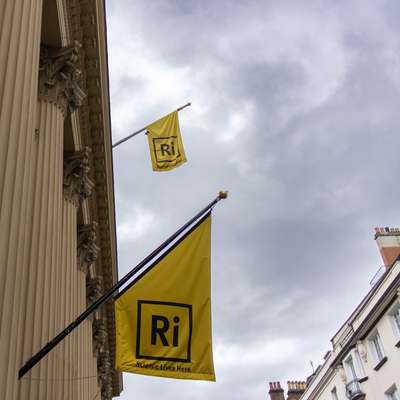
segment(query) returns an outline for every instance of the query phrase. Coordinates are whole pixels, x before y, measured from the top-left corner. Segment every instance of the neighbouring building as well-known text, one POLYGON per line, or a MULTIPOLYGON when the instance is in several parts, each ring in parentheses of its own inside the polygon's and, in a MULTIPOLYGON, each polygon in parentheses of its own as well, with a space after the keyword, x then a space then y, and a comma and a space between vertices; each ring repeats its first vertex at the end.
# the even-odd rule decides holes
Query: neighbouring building
POLYGON ((50 353, 22 379, 18 380, 18 370, 26 361, 117 281, 117 266, 110 122, 105 10, 104 0, 1 0, 0 5, 0 331, 0 399, 15 400, 78 400, 111 399, 122 391, 122 376, 114 369, 115 337, 113 303, 107 303, 50 353))
POLYGON ((281 386, 280 381, 276 382, 269 382, 269 392, 270 400, 295 400, 299 400, 301 396, 304 392, 306 388, 306 383, 302 381, 287 381, 287 395, 286 399, 285 399, 284 390, 281 386))
POLYGON ((382 270, 373 280, 371 290, 352 313, 331 340, 332 348, 324 357, 324 362, 307 381, 307 386, 300 400, 369 400, 400 400, 400 239, 400 229, 386 228, 376 228, 375 238, 381 253, 384 263, 382 270))

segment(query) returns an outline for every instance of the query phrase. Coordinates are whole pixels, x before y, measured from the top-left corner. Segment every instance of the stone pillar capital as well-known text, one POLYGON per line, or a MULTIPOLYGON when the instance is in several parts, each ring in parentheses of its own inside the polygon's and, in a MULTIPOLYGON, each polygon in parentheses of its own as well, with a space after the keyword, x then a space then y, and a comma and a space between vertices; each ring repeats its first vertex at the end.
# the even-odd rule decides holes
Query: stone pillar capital
POLYGON ((66 153, 64 157, 64 179, 63 183, 64 191, 64 195, 66 199, 72 201, 77 207, 81 201, 90 196, 94 185, 88 175, 90 168, 89 156, 90 150, 88 147, 84 147, 82 150, 71 153, 66 153))
POLYGON ((69 111, 72 111, 81 105, 86 95, 80 87, 79 83, 81 76, 81 71, 78 67, 79 53, 81 46, 80 42, 74 41, 71 45, 61 48, 53 48, 45 46, 41 46, 39 69, 39 85, 38 96, 40 100, 48 101, 57 105, 62 111, 64 115, 69 111))

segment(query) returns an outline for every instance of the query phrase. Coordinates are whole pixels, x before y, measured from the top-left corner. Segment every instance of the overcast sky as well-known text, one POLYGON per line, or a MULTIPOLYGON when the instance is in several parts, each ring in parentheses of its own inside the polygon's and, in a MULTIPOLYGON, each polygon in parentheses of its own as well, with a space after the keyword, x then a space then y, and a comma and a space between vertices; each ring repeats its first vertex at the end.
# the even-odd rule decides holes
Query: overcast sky
POLYGON ((194 104, 180 113, 180 123, 188 162, 172 172, 152 172, 146 137, 141 135, 114 149, 117 221, 120 277, 124 274, 195 213, 212 200, 222 188, 230 191, 229 199, 218 204, 213 214, 212 290, 213 334, 216 383, 176 380, 124 374, 124 391, 120 399, 152 400, 162 395, 164 400, 259 400, 267 398, 268 381, 304 380, 311 372, 310 359, 317 366, 330 346, 329 340, 369 289, 369 282, 382 263, 373 236, 374 226, 398 226, 400 118, 400 3, 396 0, 254 1, 108 0, 108 29, 112 124, 114 141, 150 123, 188 101, 194 104))

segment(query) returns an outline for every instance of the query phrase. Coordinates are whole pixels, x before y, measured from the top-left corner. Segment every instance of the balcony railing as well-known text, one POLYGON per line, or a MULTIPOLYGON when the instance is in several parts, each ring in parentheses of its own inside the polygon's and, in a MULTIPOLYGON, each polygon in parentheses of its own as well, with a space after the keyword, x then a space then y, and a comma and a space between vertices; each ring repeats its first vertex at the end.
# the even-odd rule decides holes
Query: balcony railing
POLYGON ((353 380, 346 385, 346 396, 351 400, 360 400, 365 398, 365 394, 362 390, 360 384, 357 380, 353 380))

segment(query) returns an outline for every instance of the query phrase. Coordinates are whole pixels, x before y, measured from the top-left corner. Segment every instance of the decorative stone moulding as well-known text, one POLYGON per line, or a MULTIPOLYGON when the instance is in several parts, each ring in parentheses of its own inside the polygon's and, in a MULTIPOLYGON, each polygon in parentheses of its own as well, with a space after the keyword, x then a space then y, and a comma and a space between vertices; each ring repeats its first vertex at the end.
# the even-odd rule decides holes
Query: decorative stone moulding
POLYGON ((106 400, 111 399, 112 395, 112 372, 110 356, 109 351, 105 350, 99 354, 97 361, 98 370, 98 374, 100 381, 101 385, 102 399, 106 400))
POLYGON ((77 238, 77 246, 78 264, 83 271, 87 272, 91 264, 96 261, 100 248, 96 245, 97 235, 96 233, 97 229, 97 224, 98 223, 94 222, 90 224, 81 225, 78 227, 77 238))
POLYGON ((86 284, 86 295, 88 303, 92 303, 98 299, 101 296, 102 292, 102 280, 101 276, 97 276, 95 277, 87 277, 86 284))
POLYGON ((84 147, 82 150, 64 154, 64 177, 63 181, 64 195, 66 199, 72 202, 77 206, 85 199, 90 196, 95 185, 89 177, 90 165, 90 161, 89 157, 90 151, 89 147, 84 147))
POLYGON ((364 344, 361 340, 359 340, 356 345, 357 349, 358 352, 361 357, 365 363, 368 361, 367 358, 367 351, 364 344))
POLYGON ((107 381, 102 384, 101 392, 102 398, 102 400, 111 400, 113 396, 113 391, 112 380, 111 375, 109 375, 107 381))
POLYGON ((74 41, 72 45, 62 48, 54 48, 41 46, 39 66, 39 78, 38 99, 56 104, 61 110, 65 116, 69 110, 71 112, 82 105, 83 101, 87 96, 79 86, 79 82, 81 78, 81 71, 77 68, 79 57, 79 50, 81 46, 80 42, 74 41))
POLYGON ((107 350, 105 350, 100 352, 97 358, 97 369, 98 375, 102 384, 108 380, 111 375, 111 369, 110 352, 107 350))
POLYGON ((344 369, 342 365, 340 365, 336 367, 336 370, 342 381, 342 382, 346 383, 346 377, 344 369))
POLYGON ((107 326, 106 322, 104 318, 100 318, 98 319, 94 319, 93 324, 93 335, 94 349, 99 353, 103 351, 105 343, 106 343, 108 333, 107 330, 107 326))

